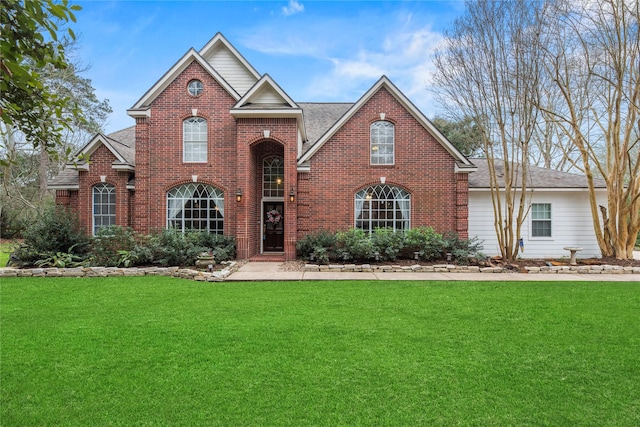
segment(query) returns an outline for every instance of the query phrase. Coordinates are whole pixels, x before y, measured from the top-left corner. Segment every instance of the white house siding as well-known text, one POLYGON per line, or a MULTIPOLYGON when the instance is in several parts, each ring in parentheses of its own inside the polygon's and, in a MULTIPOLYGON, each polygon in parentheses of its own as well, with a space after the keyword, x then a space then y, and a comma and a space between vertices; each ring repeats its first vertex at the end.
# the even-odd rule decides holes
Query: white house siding
POLYGON ((255 84, 257 80, 235 56, 227 48, 221 47, 212 52, 206 59, 217 72, 242 96, 255 84))
MULTIPOLYGON (((530 233, 531 225, 531 214, 529 213, 523 224, 521 233, 524 243, 524 251, 519 252, 522 258, 557 258, 566 257, 570 254, 563 247, 576 246, 584 249, 576 255, 584 258, 601 256, 594 232, 587 190, 536 190, 528 200, 532 203, 551 203, 552 238, 532 238, 530 233)), ((483 253, 492 256, 500 253, 494 226, 494 215, 490 192, 486 190, 469 190, 469 237, 477 236, 483 242, 483 253)), ((606 205, 606 195, 605 191, 599 191, 597 199, 599 205, 606 205)))

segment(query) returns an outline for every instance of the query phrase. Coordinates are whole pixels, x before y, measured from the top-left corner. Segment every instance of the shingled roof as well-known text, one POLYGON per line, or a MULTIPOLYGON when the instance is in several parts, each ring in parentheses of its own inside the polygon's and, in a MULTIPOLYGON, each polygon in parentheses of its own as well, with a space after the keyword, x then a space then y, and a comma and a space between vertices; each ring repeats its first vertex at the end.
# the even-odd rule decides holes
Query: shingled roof
MULTIPOLYGON (((133 166, 135 165, 135 125, 107 135, 98 134, 80 150, 75 154, 78 156, 84 153, 92 151, 98 142, 103 142, 114 154, 118 158, 123 160, 116 163, 133 166)), ((72 162, 56 176, 48 182, 48 187, 52 189, 77 189, 79 184, 78 170, 72 162)))
MULTIPOLYGON (((586 175, 564 172, 533 166, 529 166, 529 181, 526 185, 531 188, 544 189, 542 188, 557 189, 568 188, 575 189, 588 189, 586 175)), ((486 158, 472 158, 471 161, 478 167, 477 171, 469 175, 469 189, 486 189, 490 188, 490 183, 488 162, 486 158)), ((499 177, 503 177, 504 169, 502 161, 496 161, 495 166, 499 177)), ((606 188, 605 180, 594 178, 594 184, 595 188, 606 188)), ((517 167, 521 165, 513 164, 517 167)))
POLYGON ((305 125, 308 140, 303 143, 302 153, 299 153, 300 156, 307 152, 320 138, 323 135, 355 104, 351 103, 298 103, 298 106, 303 109, 305 125))

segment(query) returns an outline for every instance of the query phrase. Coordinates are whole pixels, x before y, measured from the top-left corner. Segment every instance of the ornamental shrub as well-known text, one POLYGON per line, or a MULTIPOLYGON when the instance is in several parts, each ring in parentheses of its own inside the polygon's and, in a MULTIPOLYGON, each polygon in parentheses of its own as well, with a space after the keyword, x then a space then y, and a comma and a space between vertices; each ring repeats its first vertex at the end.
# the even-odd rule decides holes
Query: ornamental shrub
POLYGON ((336 243, 336 234, 325 230, 321 230, 316 232, 305 235, 302 239, 298 240, 296 247, 299 255, 306 259, 312 259, 316 262, 323 263, 328 263, 336 243))
POLYGON ((369 260, 374 259, 376 250, 370 237, 364 230, 353 228, 345 232, 338 232, 336 236, 336 251, 339 259, 344 260, 369 260))
POLYGON ((415 252, 418 252, 419 257, 426 260, 431 260, 442 259, 444 252, 444 245, 443 236, 435 231, 432 227, 419 227, 407 231, 405 237, 405 245, 403 255, 408 258, 413 258, 415 252))
POLYGON ((394 232, 394 230, 389 228, 376 228, 370 237, 374 248, 374 257, 376 251, 379 255, 380 260, 395 260, 404 247, 405 239, 404 233, 400 232, 394 232))
POLYGON ((14 251, 11 257, 12 264, 20 267, 33 266, 38 261, 54 258, 58 259, 63 258, 68 254, 77 262, 84 260, 90 247, 90 239, 85 233, 76 213, 62 206, 48 205, 37 215, 33 221, 24 231, 24 244, 14 251))
POLYGON ((57 205, 49 205, 42 210, 35 219, 33 223, 28 226, 24 232, 24 243, 36 251, 42 253, 54 253, 58 252, 65 253, 71 253, 75 255, 82 255, 86 254, 90 247, 90 239, 86 234, 82 227, 77 214, 69 209, 65 207, 57 205))
POLYGON ((194 233, 184 233, 175 229, 164 229, 151 235, 148 240, 147 246, 152 263, 164 266, 190 266, 194 265, 197 258, 200 253, 208 251, 208 248, 199 244, 199 237, 194 233))
POLYGON ((206 248, 206 252, 212 252, 216 263, 235 259, 236 255, 236 242, 234 237, 220 234, 201 232, 189 232, 197 245, 206 248))
POLYGON ((106 227, 100 228, 92 240, 91 248, 92 248, 91 264, 99 266, 118 266, 122 265, 131 266, 135 264, 130 257, 123 257, 123 251, 129 253, 133 251, 139 241, 143 238, 129 227, 115 226, 106 227))
POLYGON ((460 239, 458 235, 452 231, 443 235, 443 248, 445 252, 451 253, 454 259, 460 264, 465 265, 469 263, 469 258, 483 259, 487 257, 480 252, 483 248, 482 243, 477 236, 470 239, 460 239))

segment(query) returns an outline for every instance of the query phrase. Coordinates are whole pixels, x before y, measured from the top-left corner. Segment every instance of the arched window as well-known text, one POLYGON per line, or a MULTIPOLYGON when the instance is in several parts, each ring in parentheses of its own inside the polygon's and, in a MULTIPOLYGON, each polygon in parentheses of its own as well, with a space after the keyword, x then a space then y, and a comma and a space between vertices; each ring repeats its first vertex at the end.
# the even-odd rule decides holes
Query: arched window
POLYGON ((410 226, 410 196, 408 192, 398 187, 386 185, 375 185, 364 189, 356 193, 355 200, 355 227, 371 233, 375 228, 389 228, 395 231, 402 230, 408 230, 410 226))
POLYGON ((116 197, 115 188, 112 184, 103 183, 93 186, 93 225, 92 229, 94 236, 100 228, 111 226, 116 224, 116 197))
POLYGON ((371 165, 394 165, 394 125, 387 121, 376 121, 370 125, 370 145, 371 165))
POLYGON ((224 204, 224 195, 222 191, 209 185, 198 183, 191 183, 175 187, 167 193, 167 227, 176 229, 181 231, 192 230, 206 231, 221 234, 223 233, 224 204))
POLYGON ((207 162, 207 121, 200 117, 192 117, 183 121, 183 162, 207 162))
POLYGON ((263 164, 263 197, 284 197, 284 162, 282 157, 276 156, 271 156, 264 159, 263 164))

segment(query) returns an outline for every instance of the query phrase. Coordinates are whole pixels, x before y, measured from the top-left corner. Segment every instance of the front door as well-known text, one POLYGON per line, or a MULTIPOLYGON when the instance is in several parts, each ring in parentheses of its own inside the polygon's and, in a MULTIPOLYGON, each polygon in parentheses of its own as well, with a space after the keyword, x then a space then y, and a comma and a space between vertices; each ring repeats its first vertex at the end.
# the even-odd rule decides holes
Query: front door
POLYGON ((264 241, 263 248, 264 252, 284 252, 284 202, 264 202, 263 229, 263 237, 264 241))

